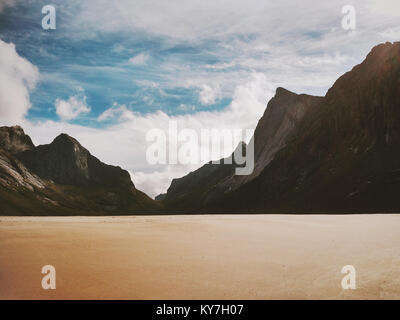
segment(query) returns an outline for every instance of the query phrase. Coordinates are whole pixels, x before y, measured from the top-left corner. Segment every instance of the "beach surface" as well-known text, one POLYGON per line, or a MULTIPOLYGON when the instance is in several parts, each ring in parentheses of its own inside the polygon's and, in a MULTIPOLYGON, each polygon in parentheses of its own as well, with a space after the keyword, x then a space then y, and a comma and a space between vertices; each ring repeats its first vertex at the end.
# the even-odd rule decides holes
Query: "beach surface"
POLYGON ((0 299, 400 299, 400 215, 378 215, 226 215, 170 216, 90 217, 0 217, 0 299), (41 283, 44 276, 41 272, 44 265, 53 265, 56 270, 56 290, 43 290, 41 283), (344 265, 353 265, 356 271, 356 289, 343 290, 341 284, 344 275, 341 271, 344 265))

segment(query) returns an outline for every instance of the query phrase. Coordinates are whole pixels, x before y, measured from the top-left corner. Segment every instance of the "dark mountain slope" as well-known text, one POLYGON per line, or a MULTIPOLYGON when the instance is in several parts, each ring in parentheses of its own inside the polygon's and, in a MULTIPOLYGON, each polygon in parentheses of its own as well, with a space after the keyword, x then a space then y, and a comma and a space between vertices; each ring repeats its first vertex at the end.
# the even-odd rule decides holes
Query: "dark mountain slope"
POLYGON ((229 181, 229 191, 198 207, 198 212, 385 212, 400 212, 400 106, 400 43, 386 43, 375 47, 368 55, 365 61, 338 79, 324 97, 313 97, 305 95, 297 95, 279 87, 276 95, 269 103, 266 110, 255 131, 255 170, 251 176, 233 176, 223 181, 229 181))
POLYGON ((19 126, 12 127, 0 127, 0 149, 13 153, 21 152, 22 151, 31 150, 35 147, 30 137, 24 133, 23 129, 19 126))
MULTIPOLYGON (((180 211, 193 212, 200 207, 212 201, 218 197, 229 191, 229 182, 235 174, 235 169, 240 166, 234 161, 227 162, 227 159, 221 159, 221 165, 217 165, 210 162, 198 169, 181 178, 173 180, 166 194, 162 195, 160 200, 162 200, 168 210, 175 213, 180 211)), ((241 149, 243 156, 245 153, 246 145, 242 142, 236 147, 241 149)))
POLYGON ((128 172, 118 167, 106 165, 93 156, 73 138, 63 134, 57 137, 51 144, 35 147, 30 139, 20 127, 1 127, 0 132, 0 215, 83 215, 156 213, 161 209, 160 204, 146 196, 143 192, 137 190, 131 180, 128 172))
MULTIPOLYGON (((195 211, 205 206, 257 177, 262 171, 272 160, 277 152, 286 145, 287 141, 307 112, 317 107, 322 98, 303 94, 299 95, 282 88, 278 88, 275 95, 269 102, 265 112, 258 124, 255 130, 254 138, 254 172, 250 175, 236 175, 235 171, 236 165, 219 165, 208 163, 197 170, 179 179, 174 179, 166 194, 162 199, 168 208, 172 210, 195 211)), ((246 146, 243 144, 243 155, 246 151, 246 146)))
POLYGON ((77 140, 65 134, 60 134, 51 144, 45 145, 41 145, 36 148, 19 153, 18 157, 28 168, 41 177, 53 181, 58 184, 84 186, 111 186, 130 187, 135 188, 131 181, 129 173, 119 167, 110 166, 103 163, 89 153, 89 151, 81 146, 77 140))
POLYGON ((387 43, 375 47, 363 62, 338 79, 317 108, 306 116, 286 146, 277 153, 274 159, 257 178, 214 204, 213 209, 219 211, 231 210, 253 212, 400 212, 400 63, 400 43, 387 43))
POLYGON ((246 176, 235 176, 236 182, 235 188, 244 183, 248 182, 258 176, 262 171, 273 159, 276 153, 285 146, 288 140, 295 131, 307 112, 314 112, 318 105, 322 101, 322 97, 311 96, 304 94, 297 94, 289 91, 283 88, 277 88, 275 96, 269 102, 263 116, 259 121, 255 130, 254 137, 254 156, 255 162, 253 174, 246 176))
MULTIPOLYGON (((136 189, 127 172, 120 168, 104 164, 94 157, 74 139, 66 135, 60 135, 51 144, 36 147, 20 127, 0 127, 0 214, 50 215, 131 214, 160 212, 166 208, 167 212, 228 213, 274 212, 291 213, 335 212, 344 213, 367 212, 400 212, 400 43, 387 43, 375 47, 362 63, 338 79, 324 97, 298 95, 278 87, 275 97, 269 102, 266 110, 259 122, 254 135, 255 157, 255 168, 253 174, 246 176, 235 176, 236 164, 224 165, 208 164, 184 177, 173 181, 162 202, 152 200, 136 189)), ((248 153, 244 145, 240 145, 248 153)))

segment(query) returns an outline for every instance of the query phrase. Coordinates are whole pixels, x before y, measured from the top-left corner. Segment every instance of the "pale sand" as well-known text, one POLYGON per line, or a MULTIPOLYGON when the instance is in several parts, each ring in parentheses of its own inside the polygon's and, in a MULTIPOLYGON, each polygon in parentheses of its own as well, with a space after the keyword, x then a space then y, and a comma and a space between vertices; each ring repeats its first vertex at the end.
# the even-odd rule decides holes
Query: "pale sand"
POLYGON ((20 218, 0 217, 0 299, 47 299, 296 299, 342 299, 355 298, 400 299, 400 215, 353 215, 343 216, 316 215, 304 216, 282 215, 219 215, 213 216, 114 217, 20 218), (48 264, 54 265, 57 272, 57 290, 43 290, 41 286, 41 267, 48 264), (349 264, 355 266, 357 271, 357 290, 343 290, 341 286, 341 267, 349 264))

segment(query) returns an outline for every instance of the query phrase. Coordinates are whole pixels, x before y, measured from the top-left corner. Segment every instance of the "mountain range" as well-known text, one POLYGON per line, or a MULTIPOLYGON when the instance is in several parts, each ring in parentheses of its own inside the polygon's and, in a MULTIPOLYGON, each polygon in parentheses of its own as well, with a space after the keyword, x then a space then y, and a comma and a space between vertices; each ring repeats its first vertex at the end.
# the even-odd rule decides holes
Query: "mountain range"
POLYGON ((254 136, 255 166, 253 174, 248 176, 235 176, 233 170, 228 170, 220 166, 212 169, 208 164, 180 179, 175 179, 163 197, 167 211, 199 212, 242 213, 270 212, 313 213, 396 212, 400 212, 400 135, 400 42, 387 43, 374 47, 363 62, 339 78, 323 98, 303 94, 299 95, 279 87, 275 95, 269 102, 264 114, 257 125, 254 136))
MULTIPOLYGON (((48 145, 34 146, 29 136, 18 126, 0 128, 0 215, 76 215, 170 213, 347 213, 368 212, 400 212, 400 76, 400 42, 388 43, 374 47, 363 62, 339 78, 323 97, 294 93, 279 87, 274 97, 270 100, 253 136, 255 161, 253 174, 246 176, 235 175, 236 164, 213 164, 209 163, 181 178, 173 180, 167 192, 153 200, 135 188, 128 172, 118 167, 106 165, 92 155, 73 138, 65 134, 58 136, 48 145)), ((246 152, 247 145, 242 143, 237 147, 246 152)))
POLYGON ((160 211, 161 205, 137 189, 132 182, 129 173, 121 168, 104 164, 96 158, 76 140, 66 134, 62 134, 55 138, 53 142, 47 145, 34 146, 30 137, 26 135, 21 127, 0 127, 0 215, 110 215, 136 213, 152 213, 160 211))

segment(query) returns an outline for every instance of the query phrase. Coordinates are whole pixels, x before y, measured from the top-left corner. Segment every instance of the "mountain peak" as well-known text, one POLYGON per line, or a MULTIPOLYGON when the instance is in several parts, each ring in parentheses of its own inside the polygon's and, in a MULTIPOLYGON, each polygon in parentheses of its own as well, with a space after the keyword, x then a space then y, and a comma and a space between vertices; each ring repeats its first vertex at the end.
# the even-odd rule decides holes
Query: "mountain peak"
POLYGON ((0 127, 0 147, 3 149, 8 151, 12 153, 17 153, 23 151, 30 150, 34 148, 34 144, 29 136, 25 134, 24 130, 20 126, 16 126, 8 127, 6 126, 0 127))
POLYGON ((135 187, 131 180, 129 173, 119 167, 105 164, 96 158, 75 139, 64 133, 56 137, 51 144, 35 146, 19 125, 14 127, 0 127, 0 215, 5 213, 10 214, 72 214, 91 214, 116 213, 123 214, 136 212, 141 213, 151 210, 159 210, 160 206, 153 201, 135 187))
POLYGON ((391 42, 387 42, 378 45, 373 48, 369 53, 364 61, 359 65, 366 67, 369 72, 384 71, 388 71, 384 64, 391 63, 397 61, 398 65, 400 61, 400 42, 396 42, 392 43, 391 42))
POLYGON ((45 145, 41 145, 31 150, 19 154, 19 158, 24 162, 24 164, 40 177, 51 180, 59 184, 81 186, 95 185, 100 186, 124 186, 128 188, 134 187, 128 172, 118 167, 104 164, 95 157, 74 138, 65 133, 61 133, 49 144, 45 145))
POLYGON ((350 71, 341 76, 327 92, 325 108, 328 113, 329 125, 334 128, 335 133, 331 138, 338 142, 343 140, 346 136, 354 136, 354 131, 358 133, 366 145, 385 145, 390 141, 397 141, 396 137, 400 137, 399 123, 400 117, 398 112, 399 98, 399 89, 398 84, 400 73, 400 42, 387 42, 376 46, 372 49, 363 62, 357 65, 350 71))
POLYGON ((65 133, 62 133, 55 138, 49 146, 55 152, 61 154, 65 154, 66 157, 70 157, 73 156, 75 160, 79 163, 86 162, 86 158, 90 155, 89 151, 80 144, 79 141, 65 133), (81 160, 76 160, 81 157, 81 160))
MULTIPOLYGON (((326 95, 328 98, 331 94, 336 95, 335 91, 350 91, 346 89, 350 87, 356 88, 360 88, 360 86, 367 84, 372 81, 376 83, 382 81, 386 81, 389 76, 399 70, 400 64, 400 42, 387 42, 378 45, 371 49, 371 50, 366 57, 363 62, 357 65, 350 71, 338 78, 334 84, 328 91, 326 95), (357 86, 353 85, 357 83, 357 86)), ((342 96, 342 93, 338 94, 342 96)))
POLYGON ((386 42, 377 45, 371 49, 370 53, 366 57, 370 56, 386 54, 389 52, 400 48, 400 42, 386 42))
POLYGON ((282 87, 277 87, 275 95, 275 97, 283 97, 288 96, 297 95, 297 94, 286 89, 282 87))
POLYGON ((74 138, 65 133, 61 133, 54 139, 52 143, 71 143, 79 145, 81 144, 74 138))

